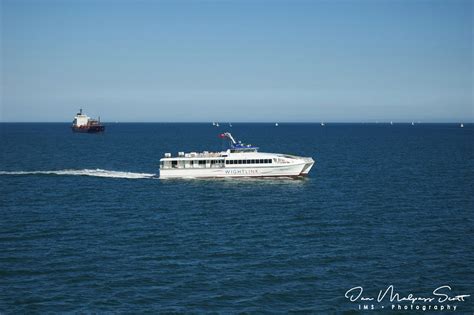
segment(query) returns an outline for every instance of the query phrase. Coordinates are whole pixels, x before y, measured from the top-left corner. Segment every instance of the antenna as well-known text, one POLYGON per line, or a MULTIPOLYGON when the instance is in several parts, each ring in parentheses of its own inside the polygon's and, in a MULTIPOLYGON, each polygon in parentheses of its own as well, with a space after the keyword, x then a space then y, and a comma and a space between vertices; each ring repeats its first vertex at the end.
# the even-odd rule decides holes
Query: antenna
POLYGON ((224 135, 231 140, 231 141, 235 146, 236 142, 232 136, 231 133, 227 132, 225 132, 224 135))

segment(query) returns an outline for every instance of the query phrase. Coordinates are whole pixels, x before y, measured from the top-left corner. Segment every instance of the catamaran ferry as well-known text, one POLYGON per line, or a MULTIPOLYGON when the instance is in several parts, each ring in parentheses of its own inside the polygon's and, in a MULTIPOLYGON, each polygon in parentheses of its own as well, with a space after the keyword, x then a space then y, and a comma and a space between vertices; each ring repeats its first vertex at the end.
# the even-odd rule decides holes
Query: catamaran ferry
POLYGON ((230 142, 230 148, 225 151, 219 152, 211 152, 205 151, 201 153, 193 152, 187 153, 179 152, 177 157, 172 157, 170 153, 165 153, 164 158, 160 159, 160 179, 173 178, 206 178, 229 177, 295 177, 306 176, 314 164, 314 160, 309 157, 302 157, 284 154, 258 152, 258 147, 247 145, 235 140, 229 132, 220 134, 220 138, 227 138, 230 142))

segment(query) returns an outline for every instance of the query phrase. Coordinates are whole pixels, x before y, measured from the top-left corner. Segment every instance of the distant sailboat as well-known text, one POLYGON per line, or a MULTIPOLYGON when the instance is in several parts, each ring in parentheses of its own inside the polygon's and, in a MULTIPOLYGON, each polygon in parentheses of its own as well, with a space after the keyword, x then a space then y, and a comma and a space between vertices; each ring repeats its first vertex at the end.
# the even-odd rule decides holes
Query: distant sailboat
POLYGON ((219 123, 216 123, 215 126, 218 127, 219 127, 219 123))
POLYGON ((461 123, 460 126, 462 129, 464 127, 463 123, 461 123))
POLYGON ((390 125, 393 125, 393 121, 392 122, 391 120, 390 125))
POLYGON ((321 122, 321 126, 325 126, 324 122, 321 122))
POLYGON ((212 122, 212 125, 215 126, 217 124, 214 122, 212 122))
POLYGON ((416 124, 413 122, 410 124, 413 126, 416 124))
POLYGON ((229 123, 229 127, 232 127, 232 125, 233 124, 229 123))
POLYGON ((278 123, 275 123, 275 126, 278 127, 278 123))

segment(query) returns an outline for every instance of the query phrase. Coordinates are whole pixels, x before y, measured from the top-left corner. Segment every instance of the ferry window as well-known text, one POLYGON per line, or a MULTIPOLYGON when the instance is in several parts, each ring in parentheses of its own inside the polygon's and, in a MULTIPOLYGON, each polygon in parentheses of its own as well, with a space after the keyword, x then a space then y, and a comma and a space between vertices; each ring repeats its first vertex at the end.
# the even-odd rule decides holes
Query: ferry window
POLYGON ((243 160, 243 164, 247 164, 248 161, 247 160, 243 160))
POLYGON ((272 159, 269 159, 269 163, 272 163, 272 159))
POLYGON ((215 160, 211 160, 211 164, 215 164, 217 162, 215 160))
POLYGON ((225 164, 229 164, 229 161, 227 160, 226 159, 225 164))
POLYGON ((251 160, 251 163, 254 164, 257 162, 255 160, 251 160))
POLYGON ((177 162, 178 161, 175 160, 171 161, 171 164, 173 168, 176 168, 177 166, 177 162))
POLYGON ((238 164, 243 164, 243 161, 242 160, 238 160, 238 164))
POLYGON ((199 160, 199 165, 205 165, 206 163, 206 161, 204 160, 199 160))

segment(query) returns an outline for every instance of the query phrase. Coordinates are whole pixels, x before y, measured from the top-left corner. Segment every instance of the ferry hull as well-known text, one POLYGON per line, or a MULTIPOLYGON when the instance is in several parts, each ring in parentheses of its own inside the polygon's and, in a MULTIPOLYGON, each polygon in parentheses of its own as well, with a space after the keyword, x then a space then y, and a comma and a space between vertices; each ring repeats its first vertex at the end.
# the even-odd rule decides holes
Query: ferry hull
POLYGON ((309 172, 313 166, 314 165, 314 161, 312 159, 308 159, 306 162, 306 163, 303 168, 303 170, 302 170, 300 175, 303 176, 307 176, 309 172))
POLYGON ((314 163, 314 161, 305 163, 281 166, 258 167, 234 167, 212 168, 195 168, 173 169, 160 169, 160 179, 177 178, 225 178, 232 177, 230 178, 243 177, 299 177, 306 176, 314 163))

